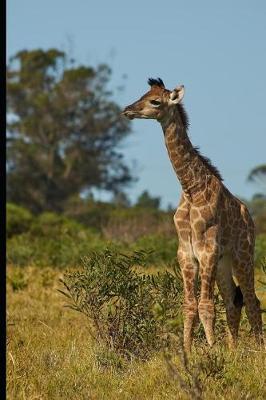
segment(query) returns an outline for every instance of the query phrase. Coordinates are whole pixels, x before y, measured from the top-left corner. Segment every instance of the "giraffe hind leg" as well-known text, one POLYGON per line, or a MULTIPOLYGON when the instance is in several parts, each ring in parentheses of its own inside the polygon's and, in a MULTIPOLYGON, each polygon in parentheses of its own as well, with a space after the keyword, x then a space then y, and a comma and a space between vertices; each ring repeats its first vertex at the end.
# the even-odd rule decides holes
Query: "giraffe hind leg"
POLYGON ((233 301, 235 306, 237 307, 241 307, 242 308, 244 304, 243 295, 242 291, 241 290, 240 286, 236 286, 235 291, 234 301, 233 301))
POLYGON ((226 310, 226 315, 228 330, 228 341, 229 347, 234 348, 237 344, 238 334, 240 321, 241 317, 241 312, 243 304, 243 296, 240 287, 235 284, 232 274, 232 258, 228 255, 224 255, 218 264, 217 268, 216 277, 216 281, 218 288, 223 300, 226 310))
POLYGON ((254 282, 254 271, 253 262, 246 262, 241 263, 235 260, 234 265, 234 275, 235 275, 240 287, 243 294, 243 299, 245 306, 246 313, 252 330, 258 343, 263 343, 262 326, 262 319, 260 306, 260 302, 256 295, 255 291, 254 282))

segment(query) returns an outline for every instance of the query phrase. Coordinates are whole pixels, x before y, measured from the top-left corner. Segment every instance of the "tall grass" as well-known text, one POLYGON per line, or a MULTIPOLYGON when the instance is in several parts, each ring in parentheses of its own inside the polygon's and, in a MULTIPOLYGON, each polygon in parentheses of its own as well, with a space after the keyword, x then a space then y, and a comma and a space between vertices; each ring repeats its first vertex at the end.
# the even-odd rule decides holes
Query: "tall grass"
MULTIPOLYGON (((63 277, 62 271, 52 268, 26 267, 22 269, 8 266, 7 300, 8 304, 7 327, 7 395, 9 399, 32 399, 54 400, 69 399, 78 400, 98 399, 138 400, 192 399, 195 388, 195 379, 198 379, 200 389, 199 396, 203 399, 266 399, 265 363, 266 359, 265 350, 256 347, 244 325, 241 329, 240 345, 236 351, 228 352, 223 340, 219 340, 213 349, 209 350, 204 340, 199 337, 188 361, 188 369, 186 369, 180 351, 156 351, 149 360, 144 362, 138 359, 127 361, 117 353, 108 351, 89 335, 90 324, 83 314, 64 308, 65 298, 56 290, 62 288, 58 280, 63 277)), ((256 271, 257 293, 265 309, 266 305, 266 294, 263 288, 264 274, 260 271, 256 271)), ((177 336, 176 347, 180 349, 177 336)))

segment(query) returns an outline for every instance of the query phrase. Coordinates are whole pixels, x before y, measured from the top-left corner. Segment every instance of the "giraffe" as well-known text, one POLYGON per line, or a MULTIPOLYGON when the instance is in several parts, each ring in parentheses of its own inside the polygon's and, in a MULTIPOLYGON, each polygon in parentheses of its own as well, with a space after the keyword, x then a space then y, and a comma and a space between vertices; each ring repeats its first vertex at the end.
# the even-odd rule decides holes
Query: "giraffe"
POLYGON ((166 146, 171 163, 182 187, 181 199, 174 216, 174 222, 179 240, 177 255, 182 274, 184 291, 183 313, 184 317, 184 349, 190 352, 195 324, 199 319, 202 323, 209 346, 213 346, 215 341, 214 330, 215 313, 214 300, 214 286, 216 282, 225 306, 228 331, 228 343, 231 348, 236 346, 241 315, 241 310, 244 304, 249 322, 256 339, 259 343, 263 343, 262 332, 262 321, 259 301, 255 293, 254 284, 254 247, 255 233, 254 224, 246 206, 227 189, 218 170, 212 164, 209 159, 203 156, 197 148, 193 146, 188 136, 188 118, 182 102, 184 95, 184 85, 178 86, 172 90, 166 89, 162 80, 149 78, 148 83, 151 89, 138 100, 125 108, 122 114, 129 119, 139 118, 154 119, 160 123, 163 131, 166 146), (200 276, 201 285, 199 299, 196 292, 198 276, 200 276), (237 287, 234 276, 239 283, 237 287))

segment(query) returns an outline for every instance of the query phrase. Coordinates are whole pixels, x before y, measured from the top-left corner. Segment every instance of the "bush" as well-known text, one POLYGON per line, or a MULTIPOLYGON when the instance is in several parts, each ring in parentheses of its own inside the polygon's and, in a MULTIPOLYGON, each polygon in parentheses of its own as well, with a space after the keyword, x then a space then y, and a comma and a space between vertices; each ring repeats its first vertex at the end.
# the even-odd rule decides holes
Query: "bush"
POLYGON ((255 265, 258 266, 265 257, 266 255, 266 234, 261 234, 256 237, 255 250, 255 265))
POLYGON ((15 269, 12 274, 7 277, 7 280, 10 284, 13 290, 14 291, 18 291, 27 288, 28 284, 28 280, 27 278, 21 269, 15 269))
POLYGON ((137 207, 133 207, 131 208, 119 208, 115 209, 111 212, 108 220, 106 220, 102 227, 103 234, 108 239, 116 239, 127 243, 131 243, 144 236, 160 234, 168 237, 176 235, 174 227, 172 214, 154 209, 149 209, 137 207))
POLYGON ((114 350, 130 358, 134 356, 142 358, 146 358, 154 351, 162 347, 164 343, 164 330, 168 320, 176 319, 180 310, 182 287, 182 281, 179 275, 166 272, 152 276, 137 274, 135 267, 145 262, 146 255, 142 251, 127 255, 107 250, 98 254, 94 253, 88 258, 84 258, 82 270, 65 273, 62 282, 66 290, 61 292, 70 299, 69 307, 86 315, 89 319, 93 327, 92 335, 100 342, 105 344, 110 350, 114 350))
POLYGON ((8 209, 15 209, 17 212, 12 214, 13 220, 9 219, 11 228, 9 228, 9 238, 7 242, 7 261, 15 265, 20 265, 53 266, 57 267, 74 266, 80 263, 80 258, 86 255, 91 251, 102 250, 108 246, 118 250, 123 248, 123 251, 138 250, 144 248, 148 251, 152 251, 149 258, 149 264, 157 265, 162 262, 170 263, 176 260, 177 238, 176 233, 172 236, 167 235, 157 234, 143 236, 144 230, 151 231, 152 227, 151 220, 154 224, 153 227, 159 227, 161 217, 157 211, 149 212, 139 209, 133 209, 129 210, 121 209, 116 209, 113 213, 114 222, 112 226, 112 230, 118 229, 118 225, 122 227, 119 234, 112 231, 109 238, 104 238, 97 232, 95 228, 88 228, 75 220, 67 217, 50 212, 45 212, 34 218, 27 210, 20 207, 15 206, 8 209), (121 241, 121 237, 125 237, 126 232, 133 237, 140 235, 139 239, 135 242, 127 243, 127 241, 121 241), (114 238, 120 238, 120 241, 114 238))
POLYGON ((11 237, 7 243, 7 262, 16 265, 20 265, 53 266, 57 267, 74 266, 80 263, 80 258, 90 251, 103 249, 106 244, 100 237, 100 236, 77 222, 62 216, 52 213, 44 213, 35 219, 31 226, 29 231, 22 234, 11 237))
POLYGON ((81 240, 93 235, 94 231, 88 228, 72 219, 68 218, 63 215, 59 215, 51 212, 44 212, 37 217, 31 227, 30 232, 33 236, 41 237, 54 238, 54 239, 61 238, 72 238, 76 240, 79 239, 81 240))
POLYGON ((163 263, 171 264, 175 264, 177 255, 178 241, 177 234, 170 238, 166 236, 158 235, 148 235, 139 239, 133 244, 132 248, 135 250, 145 249, 151 253, 149 257, 149 262, 155 265, 159 265, 163 263))
POLYGON ((73 199, 72 203, 68 204, 65 215, 68 217, 73 218, 87 227, 92 228, 100 232, 103 226, 108 223, 110 216, 111 212, 115 207, 113 204, 101 202, 97 202, 90 199, 86 200, 77 199, 74 201, 73 199))
POLYGON ((19 206, 12 203, 7 203, 6 210, 6 220, 7 224, 6 231, 7 237, 9 238, 15 235, 28 231, 33 221, 33 216, 29 211, 24 208, 19 206))

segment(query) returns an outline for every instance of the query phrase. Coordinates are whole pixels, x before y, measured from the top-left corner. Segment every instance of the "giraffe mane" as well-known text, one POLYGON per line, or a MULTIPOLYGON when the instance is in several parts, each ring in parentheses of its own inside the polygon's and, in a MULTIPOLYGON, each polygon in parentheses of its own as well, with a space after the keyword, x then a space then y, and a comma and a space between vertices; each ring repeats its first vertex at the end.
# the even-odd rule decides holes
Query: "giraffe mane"
POLYGON ((153 79, 154 78, 149 78, 148 80, 148 84, 151 86, 158 86, 164 88, 165 88, 165 86, 161 78, 153 79))
POLYGON ((180 117, 183 125, 186 130, 188 129, 189 125, 189 119, 186 111, 183 105, 184 104, 179 103, 178 102, 177 107, 179 114, 180 117))
MULTIPOLYGON (((205 166, 209 169, 211 173, 217 177, 220 181, 224 181, 218 169, 214 166, 209 158, 201 154, 199 149, 197 146, 193 148, 195 152, 202 161, 205 166)), ((186 130, 188 129, 189 125, 189 121, 187 113, 182 103, 178 103, 177 106, 180 118, 185 129, 186 130)))
POLYGON ((200 151, 198 147, 194 147, 194 150, 196 154, 197 154, 204 164, 210 171, 214 175, 221 181, 223 181, 223 179, 218 169, 213 165, 211 161, 208 157, 204 156, 200 153, 200 151))

